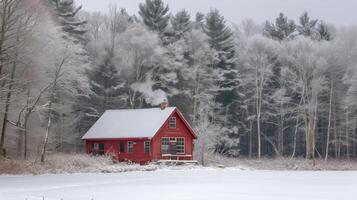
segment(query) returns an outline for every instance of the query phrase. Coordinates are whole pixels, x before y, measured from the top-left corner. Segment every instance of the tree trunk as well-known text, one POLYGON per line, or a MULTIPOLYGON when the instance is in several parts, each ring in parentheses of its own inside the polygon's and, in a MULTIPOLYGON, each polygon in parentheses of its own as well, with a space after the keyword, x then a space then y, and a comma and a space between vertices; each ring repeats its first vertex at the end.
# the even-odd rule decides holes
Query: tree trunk
POLYGON ((356 139, 355 135, 356 129, 356 118, 354 118, 354 123, 352 135, 352 155, 354 159, 356 155, 355 138, 356 139))
POLYGON ((23 135, 21 130, 16 130, 17 138, 16 136, 17 150, 17 157, 21 157, 22 153, 23 145, 22 147, 23 143, 23 135))
POLYGON ((318 102, 317 97, 314 98, 316 98, 314 103, 310 101, 310 103, 306 105, 313 106, 315 107, 313 109, 308 107, 307 118, 308 116, 307 120, 308 126, 306 142, 306 158, 308 159, 312 159, 314 164, 315 164, 315 136, 317 116, 317 112, 318 102))
POLYGON ((262 158, 261 157, 261 132, 260 128, 261 130, 260 123, 260 115, 258 115, 257 118, 257 134, 258 150, 258 159, 262 158))
POLYGON ((294 133, 294 139, 293 148, 293 152, 291 156, 291 160, 292 159, 295 157, 297 144, 297 135, 299 123, 299 115, 297 115, 296 120, 295 128, 294 133))
POLYGON ((316 148, 316 133, 317 117, 317 111, 318 105, 317 101, 318 102, 316 98, 316 102, 314 114, 313 132, 313 139, 312 137, 313 142, 312 140, 313 146, 312 150, 313 152, 313 166, 315 166, 315 160, 316 156, 315 155, 315 150, 318 154, 319 153, 316 148))
POLYGON ((283 156, 284 152, 284 115, 283 110, 284 108, 283 103, 280 103, 279 108, 279 118, 278 127, 277 144, 277 148, 280 155, 283 156))
POLYGON ((249 125, 250 129, 249 134, 249 155, 248 153, 249 158, 252 158, 252 141, 253 137, 252 139, 253 131, 253 121, 251 120, 249 120, 249 125))
POLYGON ((314 145, 314 136, 315 132, 314 127, 314 121, 315 117, 310 111, 308 118, 308 126, 306 142, 307 143, 306 152, 306 158, 309 159, 314 159, 315 152, 314 145))
POLYGON ((334 109, 333 114, 334 112, 333 119, 334 117, 333 121, 334 125, 333 124, 334 128, 334 155, 336 159, 338 156, 338 137, 337 133, 336 118, 336 103, 334 100, 333 107, 333 111, 334 109))
POLYGON ((331 124, 332 106, 333 90, 333 82, 331 82, 330 95, 329 103, 329 107, 328 124, 327 137, 326 142, 325 159, 325 161, 327 161, 329 152, 330 134, 331 124))
MULTIPOLYGON (((292 153, 291 158, 292 160, 295 156, 297 147, 297 136, 299 125, 300 112, 301 111, 297 110, 296 120, 294 134, 293 152, 292 153)), ((303 101, 303 100, 301 97, 299 104, 298 103, 298 108, 300 108, 303 101)))
POLYGON ((48 106, 48 119, 46 129, 45 137, 42 148, 41 155, 41 161, 42 163, 45 162, 45 158, 47 147, 49 136, 50 129, 52 125, 52 105, 54 101, 56 91, 57 87, 58 80, 59 80, 62 67, 64 64, 66 60, 66 57, 63 57, 60 64, 59 65, 55 72, 55 74, 53 82, 51 85, 51 91, 50 98, 48 106))
POLYGON ((45 156, 47 148, 48 141, 49 137, 49 133, 52 123, 52 119, 51 121, 52 115, 52 103, 54 95, 54 88, 51 93, 52 93, 50 99, 49 105, 48 106, 48 110, 49 114, 48 115, 48 119, 46 128, 46 132, 44 141, 43 146, 41 153, 41 161, 42 163, 45 162, 45 156))
MULTIPOLYGON (((0 151, 4 153, 7 150, 4 150, 4 145, 6 132, 7 126, 8 114, 10 106, 11 96, 12 96, 12 92, 16 70, 18 53, 18 49, 16 48, 15 54, 14 56, 14 60, 12 64, 12 68, 10 77, 8 89, 6 97, 4 114, 2 124, 1 134, 0 145, 0 151)), ((7 155, 2 155, 5 156, 7 155)))
POLYGON ((257 132, 257 140, 258 150, 257 148, 258 159, 262 158, 261 157, 261 130, 260 123, 261 111, 262 93, 263 79, 261 78, 261 74, 259 73, 258 64, 255 69, 255 94, 256 114, 257 132))
MULTIPOLYGON (((338 143, 337 156, 338 160, 341 156, 341 144, 342 140, 341 142, 342 132, 341 134, 342 130, 339 130, 338 131, 338 143)), ((342 127, 340 128, 342 129, 342 127)))
POLYGON ((200 81, 200 76, 198 72, 196 72, 196 79, 193 98, 192 102, 193 100, 192 116, 192 121, 194 125, 196 124, 198 109, 198 97, 200 81))
MULTIPOLYGON (((6 9, 9 7, 9 2, 1 2, 3 3, 2 7, 1 20, 0 37, 0 76, 2 75, 3 67, 4 66, 3 61, 4 52, 3 52, 5 40, 6 40, 6 35, 8 27, 8 21, 10 18, 8 15, 11 10, 6 9)), ((0 151, 2 148, 1 147, 0 145, 0 151)))
POLYGON ((27 143, 28 145, 27 136, 28 138, 27 134, 28 118, 29 117, 25 117, 24 128, 24 158, 26 161, 27 157, 27 143))
POLYGON ((203 142, 201 149, 201 162, 202 166, 205 166, 205 154, 204 156, 205 150, 205 142, 203 142))
POLYGON ((347 108, 346 110, 346 123, 345 132, 346 148, 346 156, 349 160, 350 155, 349 146, 349 113, 347 108))

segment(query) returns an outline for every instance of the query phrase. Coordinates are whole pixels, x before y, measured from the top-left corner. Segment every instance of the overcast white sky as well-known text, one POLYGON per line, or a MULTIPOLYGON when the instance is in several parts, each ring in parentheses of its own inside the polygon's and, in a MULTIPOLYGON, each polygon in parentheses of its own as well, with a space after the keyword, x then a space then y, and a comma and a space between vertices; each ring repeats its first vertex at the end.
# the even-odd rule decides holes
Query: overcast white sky
MULTIPOLYGON (((209 8, 218 8, 228 21, 238 23, 243 19, 251 18, 258 22, 263 22, 267 19, 273 19, 277 16, 279 12, 283 12, 291 18, 296 19, 300 16, 303 11, 308 11, 313 18, 318 18, 330 23, 338 25, 357 25, 357 0, 163 0, 169 4, 170 10, 173 13, 184 8, 190 12, 194 16, 197 11, 205 13, 211 9, 209 8)), ((137 14, 139 3, 146 0, 76 0, 78 4, 83 4, 84 10, 91 11, 96 11, 107 12, 109 4, 116 4, 120 7, 125 7, 130 14, 137 14)))

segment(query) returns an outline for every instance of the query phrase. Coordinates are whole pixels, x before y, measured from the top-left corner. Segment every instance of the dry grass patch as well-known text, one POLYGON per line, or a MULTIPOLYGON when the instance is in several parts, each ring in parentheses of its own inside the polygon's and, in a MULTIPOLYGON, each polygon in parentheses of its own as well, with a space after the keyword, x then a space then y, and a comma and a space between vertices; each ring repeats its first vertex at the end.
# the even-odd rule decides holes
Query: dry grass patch
POLYGON ((247 169, 270 170, 357 170, 357 161, 350 159, 339 159, 341 160, 334 159, 330 159, 327 161, 320 159, 315 160, 315 164, 312 160, 308 160, 304 158, 298 158, 292 159, 283 157, 277 158, 261 158, 260 160, 255 158, 251 159, 245 158, 229 158, 213 155, 207 156, 208 165, 214 165, 212 166, 223 165, 226 167, 238 167, 242 169, 247 169))
POLYGON ((83 154, 56 154, 54 155, 49 155, 45 163, 36 162, 32 161, 16 160, 4 159, 0 161, 0 174, 11 174, 15 175, 20 174, 44 174, 51 173, 49 174, 66 173, 90 173, 88 172, 101 173, 124 172, 129 171, 146 171, 158 169, 156 165, 151 165, 141 166, 136 164, 120 163, 114 163, 110 158, 102 156, 94 156, 83 154))

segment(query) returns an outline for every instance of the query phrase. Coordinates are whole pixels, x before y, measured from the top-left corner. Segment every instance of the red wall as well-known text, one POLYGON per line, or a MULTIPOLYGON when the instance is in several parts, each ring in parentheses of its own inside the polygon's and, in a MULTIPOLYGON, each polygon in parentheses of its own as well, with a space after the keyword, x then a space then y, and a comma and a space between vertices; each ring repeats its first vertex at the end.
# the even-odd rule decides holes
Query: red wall
POLYGON ((150 154, 144 154, 144 141, 150 140, 149 138, 130 138, 122 139, 86 140, 86 152, 90 154, 90 148, 91 144, 96 143, 101 143, 105 145, 104 151, 113 153, 119 161, 127 161, 129 160, 135 162, 144 163, 149 161, 162 159, 161 156, 161 137, 185 137, 185 155, 193 155, 193 140, 194 138, 190 131, 180 117, 176 110, 170 115, 176 117, 176 128, 169 128, 169 117, 166 121, 155 136, 151 140, 150 154), (128 153, 127 144, 128 141, 132 141, 136 143, 134 146, 134 150, 132 153, 128 153), (119 145, 121 142, 125 142, 125 153, 119 153, 119 145))
MULTIPOLYGON (((134 138, 129 138, 125 139, 117 139, 95 140, 87 140, 86 143, 86 152, 90 154, 90 147, 92 143, 101 143, 105 145, 104 150, 107 153, 112 153, 112 154, 117 157, 114 157, 120 161, 129 161, 129 160, 134 162, 143 163, 150 161, 151 161, 151 153, 149 154, 144 153, 144 141, 150 141, 150 139, 140 138, 142 139, 134 138), (128 141, 133 141, 134 145, 133 152, 128 153, 128 141), (119 147, 120 143, 124 143, 125 145, 125 153, 119 153, 119 147)), ((151 150, 152 148, 152 143, 151 145, 151 150)))
POLYGON ((185 139, 185 155, 193 155, 193 137, 189 130, 185 124, 179 116, 180 115, 176 112, 172 112, 174 113, 170 116, 176 117, 176 127, 175 129, 171 128, 169 128, 169 119, 167 120, 159 131, 154 137, 152 140, 153 147, 152 152, 153 160, 157 160, 161 159, 161 138, 164 137, 184 137, 185 139))

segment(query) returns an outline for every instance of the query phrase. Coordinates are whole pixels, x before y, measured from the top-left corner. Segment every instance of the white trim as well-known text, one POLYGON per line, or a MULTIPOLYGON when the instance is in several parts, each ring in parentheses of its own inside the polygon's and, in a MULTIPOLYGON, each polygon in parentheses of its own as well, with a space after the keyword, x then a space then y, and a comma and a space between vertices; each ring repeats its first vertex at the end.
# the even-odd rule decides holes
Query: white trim
MULTIPOLYGON (((162 146, 162 140, 164 139, 168 139, 168 142, 170 142, 170 138, 168 137, 161 137, 160 140, 160 148, 161 146, 160 150, 161 154, 163 153, 162 148, 163 144, 162 146)), ((167 151, 169 150, 169 146, 168 146, 167 151)), ((170 144, 166 144, 168 145, 170 144)), ((169 152, 167 152, 167 153, 168 153, 169 152)))
POLYGON ((181 154, 185 154, 185 145, 186 141, 185 143, 185 137, 176 137, 176 149, 177 147, 177 140, 178 138, 182 138, 183 140, 183 152, 178 153, 181 154))
POLYGON ((127 153, 133 153, 134 151, 134 142, 132 141, 127 141, 127 153), (130 152, 129 143, 132 143, 132 148, 130 152))
POLYGON ((149 140, 145 141, 144 142, 144 153, 146 154, 150 154, 151 152, 151 141, 149 140), (145 152, 145 149, 146 145, 145 147, 146 143, 149 143, 148 148, 149 146, 149 151, 147 152, 145 152))

